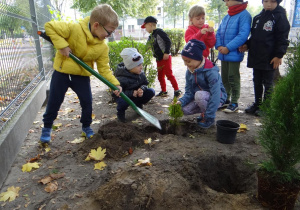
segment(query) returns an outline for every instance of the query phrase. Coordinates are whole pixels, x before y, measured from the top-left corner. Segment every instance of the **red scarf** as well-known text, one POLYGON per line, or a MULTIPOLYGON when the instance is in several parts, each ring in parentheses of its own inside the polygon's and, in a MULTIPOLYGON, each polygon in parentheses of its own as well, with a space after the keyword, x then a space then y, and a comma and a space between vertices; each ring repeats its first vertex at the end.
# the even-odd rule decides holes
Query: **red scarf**
POLYGON ((237 14, 241 12, 247 8, 247 6, 248 2, 244 2, 243 4, 240 4, 229 7, 228 12, 229 15, 232 16, 237 14))

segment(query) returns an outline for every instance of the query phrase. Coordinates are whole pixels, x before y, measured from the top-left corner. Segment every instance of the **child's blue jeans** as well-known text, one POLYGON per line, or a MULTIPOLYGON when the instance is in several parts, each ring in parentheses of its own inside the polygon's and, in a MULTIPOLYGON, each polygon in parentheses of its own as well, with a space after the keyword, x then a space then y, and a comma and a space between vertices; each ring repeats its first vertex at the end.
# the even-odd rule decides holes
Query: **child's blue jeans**
POLYGON ((49 97, 47 105, 46 110, 43 116, 44 128, 52 128, 53 123, 57 116, 61 105, 64 100, 65 95, 69 87, 76 93, 79 99, 82 109, 80 122, 82 123, 82 127, 87 127, 91 125, 92 119, 91 114, 92 116, 92 96, 90 82, 90 77, 88 76, 71 75, 58 72, 59 71, 54 71, 53 75, 51 80, 50 87, 49 97))

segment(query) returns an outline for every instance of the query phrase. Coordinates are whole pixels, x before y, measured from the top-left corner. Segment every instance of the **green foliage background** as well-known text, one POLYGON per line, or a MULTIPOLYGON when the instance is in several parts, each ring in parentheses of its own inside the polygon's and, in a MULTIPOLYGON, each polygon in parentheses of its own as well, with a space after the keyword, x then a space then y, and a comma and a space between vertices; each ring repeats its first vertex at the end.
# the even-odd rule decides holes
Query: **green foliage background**
POLYGON ((174 28, 176 29, 166 29, 164 30, 168 35, 172 43, 171 48, 171 52, 172 56, 174 56, 178 55, 179 51, 181 51, 184 46, 185 42, 184 38, 185 30, 183 29, 178 29, 174 28))
POLYGON ((109 50, 110 67, 112 71, 115 71, 117 65, 123 61, 120 55, 121 51, 125 48, 136 48, 140 54, 144 57, 143 69, 147 78, 149 82, 149 87, 153 86, 156 76, 157 72, 156 67, 153 63, 153 57, 152 52, 146 44, 147 43, 139 42, 132 39, 134 38, 128 37, 122 37, 120 41, 108 42, 109 50))

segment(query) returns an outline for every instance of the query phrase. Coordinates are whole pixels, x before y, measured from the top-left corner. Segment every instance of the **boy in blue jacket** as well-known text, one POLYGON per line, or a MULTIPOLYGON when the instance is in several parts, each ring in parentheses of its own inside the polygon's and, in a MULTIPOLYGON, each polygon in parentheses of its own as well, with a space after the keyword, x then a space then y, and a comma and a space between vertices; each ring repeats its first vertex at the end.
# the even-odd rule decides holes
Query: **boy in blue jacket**
POLYGON ((181 97, 177 103, 181 104, 184 115, 189 115, 198 113, 202 113, 197 119, 198 126, 202 128, 209 128, 214 124, 215 120, 216 111, 224 104, 227 98, 227 94, 224 87, 222 83, 221 77, 219 73, 219 68, 216 66, 209 60, 203 56, 203 52, 206 48, 205 44, 201 41, 195 39, 191 39, 186 45, 182 51, 181 55, 185 65, 187 66, 186 77, 185 94, 181 97))
POLYGON ((267 98, 268 94, 272 91, 275 70, 278 70, 279 65, 282 63, 282 58, 286 53, 289 43, 288 37, 290 29, 290 25, 284 8, 279 5, 282 0, 263 0, 263 10, 253 18, 253 22, 251 31, 251 35, 249 39, 240 49, 243 52, 249 49, 247 67, 253 68, 253 80, 254 86, 255 102, 245 110, 246 113, 260 115, 259 106, 263 100, 267 98))
POLYGON ((221 62, 221 74, 223 83, 225 88, 228 95, 228 99, 224 105, 228 107, 224 111, 228 113, 235 112, 238 108, 238 102, 240 95, 240 71, 239 73, 240 63, 244 57, 244 53, 239 51, 239 47, 244 44, 247 40, 250 32, 251 22, 251 17, 250 13, 246 9, 249 2, 243 2, 243 0, 223 0, 228 8, 228 13, 223 19, 217 31, 216 36, 216 41, 215 48, 219 51, 218 58, 221 62))

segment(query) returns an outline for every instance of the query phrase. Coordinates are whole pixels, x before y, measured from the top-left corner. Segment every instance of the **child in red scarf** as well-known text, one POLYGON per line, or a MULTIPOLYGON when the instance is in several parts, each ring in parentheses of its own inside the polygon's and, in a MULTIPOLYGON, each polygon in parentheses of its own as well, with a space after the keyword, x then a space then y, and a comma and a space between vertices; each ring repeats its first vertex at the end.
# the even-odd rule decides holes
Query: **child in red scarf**
POLYGON ((209 55, 210 49, 211 48, 215 45, 216 41, 216 39, 213 27, 209 27, 209 25, 205 24, 205 12, 204 8, 198 5, 195 5, 189 9, 189 16, 190 24, 187 29, 185 33, 185 38, 186 44, 189 40, 194 39, 196 39, 205 43, 206 48, 203 52, 203 55, 206 59, 209 55))
POLYGON ((228 9, 228 14, 223 18, 221 23, 217 31, 216 36, 216 43, 215 48, 219 51, 218 58, 221 62, 221 70, 222 80, 225 88, 228 95, 228 101, 224 104, 229 106, 223 111, 229 113, 235 112, 238 108, 238 102, 240 95, 240 71, 239 73, 240 63, 244 57, 244 53, 239 51, 239 47, 247 41, 250 32, 251 22, 251 15, 246 9, 248 2, 243 2, 243 0, 224 0, 228 9))

